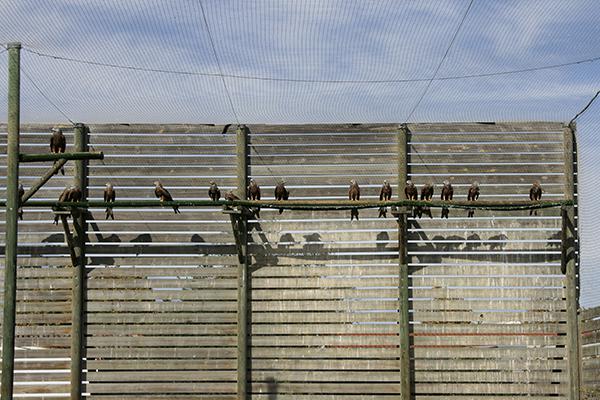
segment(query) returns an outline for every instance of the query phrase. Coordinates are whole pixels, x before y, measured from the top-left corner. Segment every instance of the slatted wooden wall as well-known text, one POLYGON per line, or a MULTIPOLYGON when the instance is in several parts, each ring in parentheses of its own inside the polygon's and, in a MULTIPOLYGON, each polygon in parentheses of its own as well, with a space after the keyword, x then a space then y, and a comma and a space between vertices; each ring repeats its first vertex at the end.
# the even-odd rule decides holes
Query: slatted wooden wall
POLYGON ((600 307, 596 307, 580 311, 579 319, 580 321, 581 345, 581 354, 582 384, 584 395, 583 399, 594 399, 600 397, 600 307))
MULTIPOLYGON (((434 208, 434 220, 409 218, 409 243, 411 299, 411 361, 416 399, 497 399, 512 395, 544 399, 566 398, 567 386, 565 282, 560 270, 560 211, 552 208, 531 216, 527 211, 501 212, 476 211, 475 218, 466 219, 466 211, 450 210, 450 219, 442 221, 434 208)), ((349 211, 328 212, 262 210, 249 224, 250 282, 250 386, 253 399, 398 399, 400 375, 398 336, 398 225, 388 212, 388 219, 377 219, 377 210, 360 210, 360 220, 351 222, 349 211)), ((88 242, 87 339, 87 392, 94 398, 236 398, 236 251, 229 221, 217 208, 182 209, 182 215, 160 209, 115 209, 116 221, 105 221, 103 210, 93 209, 88 242)), ((563 199, 564 161, 561 124, 549 123, 515 124, 423 124, 410 126, 408 176, 420 187, 426 182, 436 183, 436 199, 444 178, 454 183, 456 198, 466 198, 466 190, 472 180, 479 180, 483 199, 526 199, 532 180, 540 180, 545 190, 544 199, 563 199)), ((345 199, 351 178, 359 182, 363 198, 376 198, 384 178, 391 182, 397 197, 397 124, 359 126, 250 126, 250 174, 261 186, 264 199, 272 198, 276 180, 284 177, 293 199, 345 199)), ((122 127, 118 129, 92 126, 90 140, 93 150, 106 152, 106 160, 90 163, 90 198, 99 200, 105 181, 114 183, 119 199, 153 198, 153 181, 160 178, 176 199, 205 199, 209 181, 215 178, 224 192, 235 185, 235 134, 221 135, 216 128, 122 127)), ((28 210, 20 227, 19 299, 30 297, 29 310, 57 310, 39 315, 19 310, 23 323, 16 342, 29 343, 41 336, 30 324, 53 334, 19 355, 47 360, 17 364, 25 379, 52 380, 53 385, 23 386, 20 393, 67 392, 70 277, 69 259, 61 228, 52 225, 49 210, 28 210)), ((49 134, 41 130, 21 134, 23 152, 45 153, 49 134)), ((55 199, 70 178, 57 176, 35 198, 55 199)), ((26 188, 44 171, 40 166, 22 165, 21 172, 26 188)))

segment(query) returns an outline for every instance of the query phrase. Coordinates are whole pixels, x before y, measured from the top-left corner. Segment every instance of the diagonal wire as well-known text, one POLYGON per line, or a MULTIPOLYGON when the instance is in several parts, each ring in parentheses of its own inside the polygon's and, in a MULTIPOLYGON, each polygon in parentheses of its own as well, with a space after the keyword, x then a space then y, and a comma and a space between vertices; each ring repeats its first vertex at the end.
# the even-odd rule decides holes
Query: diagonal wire
POLYGON ((432 83, 435 79, 440 69, 447 57, 465 21, 474 1, 475 0, 471 0, 468 5, 457 28, 454 33, 452 38, 443 56, 434 72, 432 76, 429 80, 424 90, 416 103, 405 120, 405 123, 409 121, 425 96, 429 89, 432 83))
POLYGON ((27 73, 22 66, 21 66, 20 70, 26 78, 48 103, 67 119, 71 124, 75 125, 74 121, 68 117, 68 115, 52 101, 36 83, 32 77, 27 74, 27 73))
POLYGON ((593 103, 600 94, 600 90, 596 92, 596 93, 583 109, 579 112, 569 121, 569 125, 570 125, 580 116, 588 110, 588 109, 593 103))
POLYGON ((213 52, 219 71, 219 75, 221 78, 225 92, 229 102, 232 111, 238 125, 241 124, 240 123, 235 107, 224 76, 220 58, 219 57, 216 48, 209 25, 207 19, 204 8, 202 0, 198 0, 201 10, 204 23, 211 45, 213 52))
MULTIPOLYGON (((435 79, 440 69, 447 57, 460 31, 473 4, 474 0, 471 0, 468 5, 465 11, 457 28, 454 33, 452 38, 443 56, 434 72, 432 76, 429 80, 424 90, 410 112, 402 125, 406 125, 417 109, 428 91, 432 83, 435 79)), ((425 166, 427 171, 431 173, 429 166, 425 163, 423 159, 417 150, 413 148, 413 152, 417 154, 418 158, 423 162, 425 166)))

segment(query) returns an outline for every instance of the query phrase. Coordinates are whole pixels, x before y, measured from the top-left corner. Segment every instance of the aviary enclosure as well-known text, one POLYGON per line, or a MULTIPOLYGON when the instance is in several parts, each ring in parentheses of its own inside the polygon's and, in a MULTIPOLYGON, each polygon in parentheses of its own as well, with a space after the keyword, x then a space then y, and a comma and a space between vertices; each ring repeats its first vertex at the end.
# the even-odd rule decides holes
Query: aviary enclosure
MULTIPOLYGON (((411 399, 577 399, 581 380, 576 259, 576 177, 573 127, 553 122, 525 123, 276 125, 248 125, 221 135, 222 125, 100 125, 65 127, 68 158, 104 158, 72 161, 23 205, 23 220, 18 222, 17 264, 5 263, 3 347, 11 337, 9 292, 16 294, 14 353, 3 351, 2 398, 14 389, 14 397, 125 399, 411 399), (419 186, 432 181, 438 199, 441 181, 449 179, 454 187, 454 202, 431 201, 433 217, 413 218, 411 208, 424 203, 403 201, 404 183, 408 178, 419 186), (264 200, 208 203, 208 183, 214 179, 223 191, 234 190, 242 199, 250 177, 261 185, 264 200), (160 179, 182 209, 180 214, 154 200, 153 181, 160 179), (387 218, 378 218, 379 190, 384 179, 391 183, 394 191, 387 218), (82 203, 56 203, 59 193, 74 181, 85 190, 82 203), (107 181, 116 187, 115 220, 105 219, 102 191, 107 181), (475 179, 482 190, 472 218, 467 218, 466 191, 475 179), (283 177, 291 194, 288 202, 273 202, 273 187, 283 177), (545 190, 542 203, 527 200, 532 181, 539 180, 545 190), (351 203, 346 199, 351 178, 361 184, 362 200, 351 203), (61 206, 64 224, 54 225, 52 206, 61 206), (441 204, 450 207, 448 219, 440 219, 441 204), (351 208, 360 210, 359 220, 350 221, 351 208), (251 211, 260 206, 260 219, 251 211)), ((47 154, 51 125, 19 125, 18 117, 0 130, 21 139, 15 154, 47 154)), ((53 163, 22 155, 17 163, 20 184, 30 189, 53 163)), ((586 315, 587 331, 597 338, 598 322, 586 315)), ((8 208, 12 207, 10 182, 3 176, 8 208)), ((9 210, 7 226, 16 221, 16 210, 9 210)), ((14 165, 1 156, 3 170, 14 165)), ((8 261, 10 239, 3 235, 8 261)), ((583 353, 592 360, 596 349, 583 353)))

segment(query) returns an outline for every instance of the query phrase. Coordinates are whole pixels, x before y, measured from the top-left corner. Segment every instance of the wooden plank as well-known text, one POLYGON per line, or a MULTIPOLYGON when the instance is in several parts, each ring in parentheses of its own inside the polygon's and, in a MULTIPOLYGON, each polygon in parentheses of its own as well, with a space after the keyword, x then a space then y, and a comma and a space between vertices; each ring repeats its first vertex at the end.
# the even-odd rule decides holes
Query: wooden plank
POLYGON ((155 375, 160 373, 156 371, 194 371, 194 372, 207 370, 212 372, 216 370, 235 370, 237 365, 235 359, 178 360, 168 359, 170 360, 158 359, 154 360, 150 359, 145 359, 142 363, 138 360, 125 360, 113 359, 105 360, 100 359, 96 360, 88 360, 86 364, 89 371, 96 370, 96 374, 105 373, 101 370, 122 371, 119 373, 127 378, 129 371, 151 371, 155 375), (124 375, 123 371, 128 371, 124 375))
POLYGON ((174 370, 172 371, 129 371, 125 374, 120 371, 115 372, 109 371, 99 371, 97 372, 91 371, 86 374, 87 379, 95 385, 97 383, 127 383, 134 382, 138 383, 147 382, 163 382, 166 384, 179 382, 187 385, 193 382, 204 382, 219 381, 224 382, 231 381, 235 382, 237 377, 235 370, 223 371, 194 371, 190 372, 185 370, 174 370))
POLYGON ((124 312, 170 312, 174 313, 183 312, 232 312, 237 310, 236 301, 197 301, 175 302, 164 302, 148 301, 144 302, 136 301, 108 301, 106 302, 90 302, 87 306, 88 312, 111 312, 115 313, 124 312))
POLYGON ((94 348, 88 348, 86 352, 88 360, 96 358, 104 359, 111 358, 124 360, 131 359, 141 360, 150 359, 157 359, 157 358, 190 360, 199 359, 236 359, 237 350, 233 347, 225 347, 217 349, 206 347, 196 347, 148 348, 124 348, 116 347, 94 348))
MULTIPOLYGON (((173 321, 172 323, 166 324, 156 324, 151 327, 151 333, 154 335, 162 335, 178 337, 183 336, 222 335, 225 336, 235 335, 237 331, 236 324, 232 323, 226 324, 195 324, 173 321)), ((105 324, 89 324, 87 333, 91 336, 113 336, 117 334, 136 337, 149 334, 149 326, 146 324, 132 324, 120 325, 109 322, 105 324)))
POLYGON ((236 320, 235 313, 195 313, 183 312, 175 314, 168 312, 164 313, 88 313, 88 321, 90 324, 107 323, 117 324, 138 323, 150 324, 171 323, 215 323, 219 324, 226 323, 234 323, 236 320))
POLYGON ((93 336, 86 339, 87 348, 100 347, 116 347, 125 346, 131 348, 140 348, 171 347, 206 347, 211 348, 234 347, 237 343, 237 336, 206 336, 184 337, 152 336, 141 336, 130 337, 129 336, 93 336))
POLYGON ((95 395, 117 393, 134 393, 139 396, 140 395, 159 393, 188 393, 199 392, 205 394, 213 393, 217 394, 222 393, 235 393, 235 383, 231 382, 190 382, 183 385, 178 382, 162 382, 158 383, 146 382, 119 382, 117 383, 88 383, 86 387, 88 392, 95 395))

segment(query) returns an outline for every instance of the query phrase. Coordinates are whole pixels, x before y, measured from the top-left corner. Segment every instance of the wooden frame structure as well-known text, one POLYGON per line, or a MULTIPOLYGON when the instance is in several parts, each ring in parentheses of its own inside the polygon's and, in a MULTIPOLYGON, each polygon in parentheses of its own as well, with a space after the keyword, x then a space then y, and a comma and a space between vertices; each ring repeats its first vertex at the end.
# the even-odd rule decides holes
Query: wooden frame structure
MULTIPOLYGON (((352 208, 370 208, 394 204, 398 206, 423 206, 421 202, 398 201, 383 203, 371 200, 358 202, 302 200, 289 202, 284 205, 271 201, 242 201, 236 202, 217 202, 218 206, 239 207, 238 211, 228 210, 236 244, 238 260, 237 279, 237 395, 239 399, 251 398, 256 391, 252 386, 248 362, 253 356, 250 351, 252 347, 252 303, 249 276, 252 265, 249 248, 250 229, 248 208, 256 207, 298 210, 342 210, 352 208)), ((9 67, 9 89, 8 160, 6 245, 5 290, 3 340, 4 351, 2 382, 2 400, 12 398, 14 361, 14 334, 16 302, 17 212, 19 201, 16 192, 19 162, 51 160, 50 156, 22 155, 19 150, 18 89, 18 45, 11 45, 9 49, 10 58, 9 67)), ((561 267, 566 275, 567 327, 566 335, 569 366, 569 399, 579 399, 579 352, 577 314, 578 305, 575 227, 573 171, 574 155, 574 127, 564 127, 565 180, 564 185, 565 199, 536 204, 526 201, 481 201, 475 208, 495 210, 512 209, 534 209, 562 206, 562 249, 561 267)), ((86 295, 86 247, 85 238, 87 234, 86 208, 107 206, 105 202, 87 201, 87 192, 82 202, 75 204, 31 200, 25 202, 25 206, 46 207, 50 205, 72 207, 74 232, 71 242, 72 257, 74 266, 72 284, 71 380, 70 389, 72 399, 80 399, 82 395, 82 377, 85 343, 86 295)), ((402 400, 413 399, 415 384, 411 338, 414 334, 411 327, 409 266, 411 257, 409 250, 409 224, 405 211, 398 214, 398 341, 400 368, 399 395, 402 400)), ((88 174, 86 159, 102 159, 103 153, 88 153, 88 128, 80 123, 75 128, 75 153, 61 154, 60 160, 76 159, 75 184, 87 189, 88 174)), ((244 127, 237 131, 236 149, 237 171, 236 175, 238 196, 244 198, 250 170, 250 131, 244 127)), ((408 177, 410 131, 406 125, 398 128, 397 153, 397 192, 401 192, 408 177)), ((114 207, 156 207, 160 203, 144 200, 127 200, 110 204, 114 207)), ((182 200, 167 204, 194 207, 214 207, 215 203, 198 200, 182 200)), ((433 207, 446 207, 465 208, 472 205, 461 201, 449 203, 433 201, 426 205, 433 207)), ((65 234, 71 236, 64 216, 65 234)), ((52 176, 53 172, 49 170, 47 180, 52 176)))

